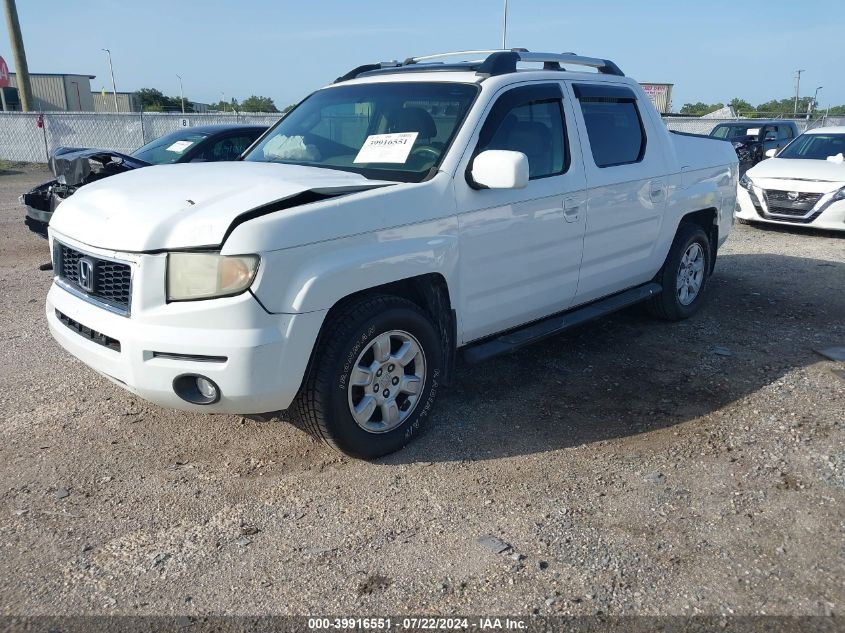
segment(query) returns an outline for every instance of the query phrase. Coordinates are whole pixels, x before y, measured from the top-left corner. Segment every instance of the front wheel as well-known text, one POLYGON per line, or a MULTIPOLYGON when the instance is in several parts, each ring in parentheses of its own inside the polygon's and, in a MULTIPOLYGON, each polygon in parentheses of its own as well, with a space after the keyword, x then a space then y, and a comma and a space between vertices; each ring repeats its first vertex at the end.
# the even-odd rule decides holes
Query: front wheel
POLYGON ((657 277, 663 288, 662 292, 650 300, 647 305, 651 313, 660 318, 673 321, 686 319, 699 310, 702 304, 711 266, 712 252, 709 237, 699 225, 685 223, 680 225, 664 265, 657 277))
POLYGON ((296 414, 308 432, 340 451, 354 457, 370 459, 399 450, 417 435, 431 414, 442 376, 444 347, 430 316, 415 304, 403 298, 391 296, 374 296, 358 299, 335 311, 326 322, 308 374, 295 404, 296 414))

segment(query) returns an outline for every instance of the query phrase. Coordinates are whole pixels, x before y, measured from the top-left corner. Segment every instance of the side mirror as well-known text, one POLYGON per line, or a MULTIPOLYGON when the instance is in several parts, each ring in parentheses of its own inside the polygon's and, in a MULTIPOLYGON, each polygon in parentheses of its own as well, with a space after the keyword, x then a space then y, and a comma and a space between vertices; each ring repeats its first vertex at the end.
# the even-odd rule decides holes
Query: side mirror
POLYGON ((477 155, 473 161, 471 171, 472 182, 482 188, 499 189, 521 189, 527 186, 529 178, 529 165, 527 156, 520 152, 505 150, 486 150, 477 155))
POLYGON ((774 148, 767 150, 765 153, 766 158, 772 158, 776 156, 778 152, 778 148, 774 148))

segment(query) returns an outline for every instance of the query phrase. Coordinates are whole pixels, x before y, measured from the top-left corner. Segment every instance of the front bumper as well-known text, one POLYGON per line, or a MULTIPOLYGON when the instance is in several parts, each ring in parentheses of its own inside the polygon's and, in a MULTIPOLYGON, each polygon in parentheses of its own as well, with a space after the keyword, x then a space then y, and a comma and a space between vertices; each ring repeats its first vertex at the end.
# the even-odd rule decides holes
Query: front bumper
POLYGON ((131 317, 115 314, 88 302, 53 283, 46 300, 46 314, 51 334, 62 347, 96 371, 141 397, 159 405, 182 410, 221 413, 254 414, 286 409, 292 402, 299 388, 325 313, 268 314, 249 292, 233 297, 204 301, 166 304, 154 309, 133 309, 131 317), (216 403, 207 405, 190 404, 175 394, 173 380, 182 374, 197 374, 211 378, 220 389, 221 397, 216 403), (197 360, 184 355, 210 357, 215 359, 197 360))
POLYGON ((29 230, 46 239, 48 236, 48 227, 52 212, 39 210, 27 205, 26 208, 26 215, 24 221, 29 230))
POLYGON ((766 208, 761 192, 756 193, 756 200, 752 200, 751 194, 744 187, 738 187, 737 202, 735 217, 742 220, 777 224, 785 226, 806 227, 828 230, 845 231, 845 201, 841 200, 825 206, 822 204, 818 205, 825 208, 819 212, 809 213, 807 218, 785 218, 770 214, 766 208))

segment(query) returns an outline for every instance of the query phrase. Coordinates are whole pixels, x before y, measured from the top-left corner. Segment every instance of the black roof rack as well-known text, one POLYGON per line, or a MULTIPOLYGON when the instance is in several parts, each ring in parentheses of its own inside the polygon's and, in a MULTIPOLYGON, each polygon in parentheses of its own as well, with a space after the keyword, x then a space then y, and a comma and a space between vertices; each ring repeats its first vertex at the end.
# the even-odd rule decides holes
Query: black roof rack
POLYGON ((519 62, 543 63, 543 70, 566 70, 561 64, 591 67, 596 69, 599 73, 620 76, 625 76, 618 66, 610 60, 580 56, 573 53, 547 53, 531 52, 521 47, 509 50, 496 50, 462 51, 408 58, 402 62, 393 61, 358 66, 336 80, 335 84, 359 77, 386 73, 409 72, 468 71, 486 77, 515 73, 519 62), (448 63, 439 60, 463 56, 464 60, 448 63))

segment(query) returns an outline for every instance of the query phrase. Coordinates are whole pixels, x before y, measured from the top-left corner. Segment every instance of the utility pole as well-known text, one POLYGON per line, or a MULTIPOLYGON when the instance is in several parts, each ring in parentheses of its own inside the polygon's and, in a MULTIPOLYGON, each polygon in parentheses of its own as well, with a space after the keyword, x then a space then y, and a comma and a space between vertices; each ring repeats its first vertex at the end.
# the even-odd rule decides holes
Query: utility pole
POLYGON ((108 57, 110 71, 113 88, 113 97, 114 101, 115 113, 119 112, 118 103, 116 92, 116 86, 113 69, 112 63, 112 59, 110 49, 103 48, 102 50, 106 52, 108 57))
POLYGON ((32 110, 34 105, 32 94, 30 78, 20 27, 15 0, 3 0, 4 9, 15 66, 17 87, 21 101, 22 111, 27 112, 32 110))
POLYGON ((506 42, 507 24, 508 4, 508 0, 504 0, 503 20, 502 33, 502 49, 506 51, 506 42))
POLYGON ((817 103, 818 103, 817 99, 819 91, 824 87, 820 86, 816 88, 814 96, 812 102, 808 104, 807 115, 807 119, 809 120, 811 113, 817 109, 817 103))
POLYGON ((185 114, 185 103, 183 93, 183 86, 182 79, 181 75, 177 74, 176 76, 178 77, 180 85, 180 97, 182 113, 185 114))
POLYGON ((798 105, 800 89, 800 85, 801 75, 806 69, 797 69, 796 72, 796 91, 794 103, 794 117, 797 118, 798 110, 798 105))

